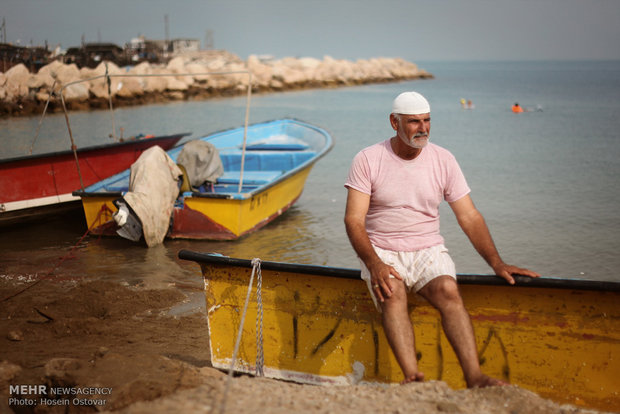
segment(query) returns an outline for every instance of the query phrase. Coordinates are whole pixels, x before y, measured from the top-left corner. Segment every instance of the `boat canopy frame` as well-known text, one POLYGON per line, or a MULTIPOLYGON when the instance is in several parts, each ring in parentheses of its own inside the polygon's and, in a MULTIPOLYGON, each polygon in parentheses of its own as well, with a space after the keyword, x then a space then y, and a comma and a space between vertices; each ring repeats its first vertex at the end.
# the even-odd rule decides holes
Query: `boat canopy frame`
MULTIPOLYGON (((205 76, 244 74, 248 75, 247 82, 246 101, 244 125, 244 130, 240 176, 238 188, 240 194, 243 186, 243 177, 245 160, 246 146, 252 88, 252 71, 248 70, 221 71, 189 73, 138 74, 112 74, 108 73, 108 69, 107 62, 105 62, 106 74, 96 76, 67 83, 60 88, 58 93, 61 101, 73 153, 80 182, 82 192, 85 191, 77 152, 77 148, 74 141, 65 100, 63 92, 69 87, 76 84, 93 81, 104 78, 108 88, 108 96, 113 130, 112 135, 113 139, 116 140, 116 131, 114 119, 114 110, 112 102, 111 85, 111 78, 154 77, 205 76)), ((39 129, 42 121, 45 116, 48 105, 53 93, 50 93, 43 112, 32 146, 37 138, 39 129)))

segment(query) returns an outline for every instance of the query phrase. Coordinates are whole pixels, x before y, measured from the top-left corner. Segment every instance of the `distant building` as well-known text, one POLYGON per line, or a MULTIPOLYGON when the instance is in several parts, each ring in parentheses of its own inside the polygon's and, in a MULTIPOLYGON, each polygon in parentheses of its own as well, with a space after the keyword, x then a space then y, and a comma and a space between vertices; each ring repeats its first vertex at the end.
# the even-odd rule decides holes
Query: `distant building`
POLYGON ((174 39, 170 41, 171 47, 170 51, 171 51, 173 55, 180 54, 188 52, 196 52, 200 50, 200 41, 196 39, 174 39))
POLYGON ((164 40, 155 40, 147 39, 143 36, 131 40, 125 47, 126 52, 132 64, 147 61, 153 63, 161 63, 165 62, 172 56, 188 52, 200 51, 200 41, 196 39, 173 39, 167 42, 164 40))
POLYGON ((0 72, 5 72, 14 66, 20 63, 24 64, 29 70, 30 72, 35 73, 42 67, 50 62, 52 53, 48 49, 47 47, 28 47, 16 46, 5 43, 0 43, 0 72))
POLYGON ((127 55, 132 64, 136 64, 145 61, 153 63, 161 62, 162 61, 166 51, 166 41, 147 40, 144 36, 140 36, 131 40, 130 43, 126 44, 125 49, 127 55))
POLYGON ((63 54, 59 47, 53 52, 49 51, 48 47, 22 47, 0 42, 0 72, 5 72, 13 66, 22 63, 34 74, 42 67, 56 59, 67 64, 75 64, 80 68, 85 67, 94 68, 104 61, 112 62, 120 67, 130 65, 134 65, 146 61, 152 63, 165 63, 174 56, 185 53, 200 51, 200 43, 198 39, 179 38, 168 41, 162 40, 150 40, 142 36, 133 39, 122 48, 113 43, 86 43, 78 47, 71 47, 63 54))
POLYGON ((109 61, 114 63, 119 66, 124 66, 130 63, 125 52, 122 48, 112 43, 88 43, 80 47, 73 47, 69 48, 64 56, 63 61, 68 64, 74 63, 79 67, 87 67, 94 68, 104 61, 109 61))

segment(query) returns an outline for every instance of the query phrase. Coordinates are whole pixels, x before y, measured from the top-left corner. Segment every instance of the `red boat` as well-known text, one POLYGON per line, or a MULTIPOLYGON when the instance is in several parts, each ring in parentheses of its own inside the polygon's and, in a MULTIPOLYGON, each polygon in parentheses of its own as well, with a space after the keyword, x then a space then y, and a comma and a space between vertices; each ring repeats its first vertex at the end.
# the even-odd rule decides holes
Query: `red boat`
POLYGON ((128 168, 136 161, 143 151, 155 145, 167 150, 171 148, 182 138, 191 133, 181 133, 173 135, 129 140, 127 141, 77 149, 74 155, 72 150, 0 160, 0 227, 27 221, 48 215, 80 207, 79 198, 72 195, 73 191, 90 185, 128 168))

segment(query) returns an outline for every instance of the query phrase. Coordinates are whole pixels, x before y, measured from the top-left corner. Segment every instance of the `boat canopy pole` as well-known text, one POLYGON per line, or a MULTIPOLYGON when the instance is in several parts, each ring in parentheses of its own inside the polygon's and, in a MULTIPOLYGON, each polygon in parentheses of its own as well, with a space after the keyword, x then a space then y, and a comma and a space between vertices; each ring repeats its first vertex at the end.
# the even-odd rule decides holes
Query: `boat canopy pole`
POLYGON ((76 163, 78 175, 80 180, 80 185, 83 192, 84 190, 84 186, 82 177, 78 158, 77 153, 77 148, 74 142, 67 112, 65 103, 64 96, 61 91, 60 95, 63 109, 71 143, 71 149, 73 152, 76 163))
POLYGON ((247 138, 247 134, 249 115, 251 92, 252 75, 250 71, 248 71, 248 83, 246 105, 243 141, 241 162, 240 175, 238 189, 238 193, 241 193, 243 183, 244 169, 244 165, 246 149, 247 138))
POLYGON ((209 72, 187 73, 146 74, 109 74, 106 62, 106 74, 70 82, 60 88, 59 92, 71 142, 71 148, 74 154, 82 191, 84 187, 77 154, 77 148, 74 142, 68 116, 63 93, 65 89, 72 85, 104 78, 107 83, 110 108, 112 112, 113 136, 116 141, 116 137, 112 104, 111 81, 111 77, 158 77, 181 76, 203 76, 216 75, 239 74, 248 74, 248 80, 247 95, 244 126, 243 153, 241 164, 241 174, 239 186, 239 193, 241 191, 247 134, 252 83, 252 72, 248 70, 209 72))
POLYGON ((111 117, 112 127, 112 137, 115 142, 117 142, 116 135, 115 124, 114 115, 114 111, 112 101, 111 84, 111 80, 108 71, 108 65, 106 60, 105 65, 105 73, 107 88, 109 99, 109 105, 111 117))
POLYGON ((32 155, 33 149, 39 134, 41 126, 50 102, 51 98, 54 94, 54 89, 57 82, 58 81, 54 80, 51 89, 50 93, 48 94, 48 98, 44 107, 43 113, 37 127, 36 133, 34 138, 31 144, 29 152, 29 155, 32 155))

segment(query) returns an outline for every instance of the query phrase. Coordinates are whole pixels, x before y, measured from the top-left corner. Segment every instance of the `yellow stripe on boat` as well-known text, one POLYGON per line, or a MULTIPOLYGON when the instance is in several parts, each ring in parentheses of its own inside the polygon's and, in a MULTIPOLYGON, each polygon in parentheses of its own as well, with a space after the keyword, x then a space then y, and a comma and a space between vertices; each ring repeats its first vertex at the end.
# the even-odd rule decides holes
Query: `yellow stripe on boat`
MULTIPOLYGON (((215 223, 229 230, 234 236, 239 237, 250 232, 265 222, 278 216, 295 202, 300 196, 313 165, 306 168, 265 190, 249 198, 240 199, 226 199, 195 197, 184 199, 187 207, 207 217, 215 223)), ((170 236, 175 237, 174 233, 170 236)))
MULTIPOLYGON (((620 308, 620 284, 612 282, 599 284, 595 282, 517 277, 517 286, 510 286, 494 276, 459 276, 460 290, 473 321, 482 368, 485 373, 503 379, 561 403, 579 404, 601 409, 617 409, 620 405, 620 308)), ((402 380, 402 374, 385 338, 379 315, 375 309, 364 282, 359 279, 359 271, 326 267, 262 262, 262 289, 264 365, 265 376, 316 384, 396 383, 402 380)), ((178 257, 200 263, 204 278, 212 361, 214 368, 229 369, 252 268, 249 261, 184 251, 178 257)), ((460 365, 443 332, 438 312, 421 298, 411 294, 409 306, 414 327, 420 368, 429 380, 443 380, 456 389, 465 387, 460 365)), ((252 300, 247 312, 236 368, 240 372, 255 373, 257 316, 256 287, 253 287, 252 300)))

